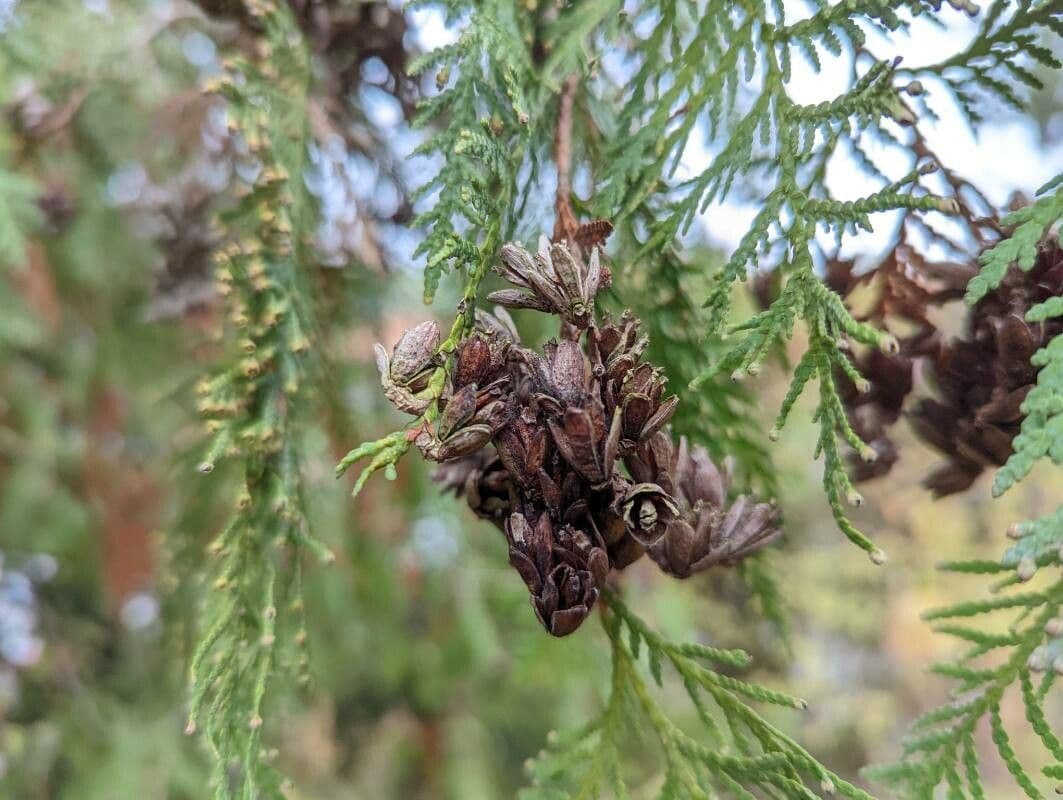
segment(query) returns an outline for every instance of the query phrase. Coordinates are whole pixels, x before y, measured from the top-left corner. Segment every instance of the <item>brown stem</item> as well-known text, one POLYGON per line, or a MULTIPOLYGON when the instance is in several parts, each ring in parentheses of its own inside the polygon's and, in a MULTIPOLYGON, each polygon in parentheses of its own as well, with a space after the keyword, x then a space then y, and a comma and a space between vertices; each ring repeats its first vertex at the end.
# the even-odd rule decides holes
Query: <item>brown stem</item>
MULTIPOLYGON (((917 161, 928 159, 937 165, 942 176, 949 187, 960 209, 959 216, 981 248, 990 243, 989 229, 1001 234, 1000 226, 993 217, 994 206, 977 187, 948 168, 930 147, 917 124, 911 126, 913 140, 910 146, 917 161), (968 202, 964 194, 965 188, 989 211, 989 218, 982 214, 968 202)), ((902 103, 911 110, 907 103, 902 98, 902 103)))
POLYGON ((572 134, 574 101, 579 82, 579 76, 573 73, 564 80, 559 98, 558 117, 554 143, 554 152, 557 171, 557 184, 555 205, 556 215, 553 237, 554 241, 565 239, 573 240, 579 227, 571 203, 572 134))

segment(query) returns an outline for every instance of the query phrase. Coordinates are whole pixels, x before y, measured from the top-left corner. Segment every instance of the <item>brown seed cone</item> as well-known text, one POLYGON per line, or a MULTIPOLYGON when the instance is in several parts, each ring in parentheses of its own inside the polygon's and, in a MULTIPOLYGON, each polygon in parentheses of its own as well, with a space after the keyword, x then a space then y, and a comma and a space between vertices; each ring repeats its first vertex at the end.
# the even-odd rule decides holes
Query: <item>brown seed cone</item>
POLYGON ((1024 322, 1025 312, 1036 303, 1063 292, 1063 254, 1055 237, 1042 243, 1033 270, 1025 273, 1013 265, 1000 286, 968 311, 964 336, 944 342, 929 314, 930 309, 961 297, 967 284, 977 272, 976 265, 928 261, 905 244, 898 245, 875 270, 856 276, 853 262, 837 259, 827 264, 827 285, 850 299, 861 290, 869 290, 875 299, 859 318, 885 326, 899 320, 909 335, 900 338, 900 353, 866 352, 853 356, 854 365, 867 383, 859 388, 840 370, 835 373, 849 420, 856 433, 873 448, 877 458, 870 462, 852 457, 854 479, 864 480, 889 473, 899 454, 890 436, 891 427, 903 414, 919 368, 934 388, 934 397, 920 399, 907 414, 917 435, 948 458, 924 482, 937 496, 966 490, 985 468, 1005 463, 1022 422, 1021 403, 1036 381, 1037 369, 1030 364, 1030 356, 1062 327, 1058 320, 1035 325, 1024 322))
POLYGON ((519 245, 512 243, 503 246, 501 252, 501 264, 496 268, 500 275, 519 288, 496 291, 488 296, 490 301, 511 309, 530 309, 557 315, 580 332, 593 323, 595 297, 607 283, 608 270, 603 272, 599 248, 592 248, 585 261, 579 248, 564 241, 552 243, 542 236, 537 253, 533 255, 519 245))
POLYGON ((1040 244, 1035 264, 1028 273, 1012 265, 999 287, 970 308, 965 337, 941 344, 928 360, 928 376, 936 388, 935 397, 921 400, 908 415, 917 436, 946 456, 946 461, 925 479, 924 484, 940 497, 967 489, 985 469, 1003 465, 1012 452, 1012 441, 1019 432, 1023 417, 1021 403, 1036 383, 1038 368, 1029 363, 1032 355, 1057 335, 1063 334, 1063 321, 1054 319, 1041 323, 1027 323, 1024 315, 1034 305, 1050 298, 1063 295, 1063 249, 1054 237, 1040 244))
POLYGON ((935 395, 918 400, 906 415, 918 437, 946 456, 947 461, 926 477, 924 484, 939 496, 967 490, 985 469, 1002 465, 1010 455, 1012 441, 1021 428, 1023 400, 1036 382, 1037 370, 1029 358, 1063 329, 1059 319, 1035 324, 1025 322, 1025 313, 1035 304, 1063 293, 1063 251, 1054 236, 1040 244, 1036 262, 1028 273, 1013 265, 998 288, 968 310, 964 336, 943 342, 927 313, 929 308, 959 298, 976 269, 973 265, 927 262, 905 246, 899 246, 874 273, 853 277, 852 262, 838 261, 828 265, 828 284, 846 296, 875 279, 879 290, 871 311, 862 317, 880 323, 897 318, 916 331, 901 341, 901 353, 887 354, 875 351, 854 356, 854 365, 868 383, 863 393, 841 371, 836 375, 850 422, 857 434, 872 446, 878 457, 870 463, 852 458, 854 477, 859 481, 887 474, 899 457, 889 431, 903 413, 913 386, 914 369, 921 368, 935 395))
POLYGON ((731 476, 720 471, 702 447, 689 448, 684 437, 676 448, 667 434, 659 433, 626 462, 636 479, 655 474, 659 482, 671 489, 679 512, 668 523, 663 534, 648 549, 649 556, 666 572, 682 579, 715 565, 733 565, 780 536, 778 508, 772 503, 755 502, 743 494, 728 505, 727 496, 731 476))
POLYGON ((509 472, 505 469, 497 455, 486 448, 470 455, 440 463, 432 476, 445 491, 452 491, 458 497, 464 497, 470 508, 476 515, 493 523, 500 529, 512 510, 514 503, 514 488, 509 472))
POLYGON ((679 510, 673 498, 661 487, 654 483, 639 483, 631 486, 618 501, 631 536, 645 547, 650 547, 660 541, 669 527, 678 517, 679 510))
POLYGON ((429 400, 419 395, 427 386, 430 379, 440 340, 440 332, 437 322, 427 321, 405 331, 394 347, 390 357, 382 344, 374 345, 375 358, 385 396, 401 411, 415 415, 421 415, 429 405, 429 400))
POLYGON ((594 545, 585 532, 569 527, 555 527, 548 514, 542 514, 533 525, 522 513, 513 513, 505 523, 505 533, 510 546, 510 563, 522 577, 531 595, 531 601, 537 617, 548 632, 557 637, 568 635, 577 629, 593 608, 608 571, 608 560, 605 551, 594 545))
POLYGON ((510 341, 501 335, 487 333, 477 330, 464 340, 457 349, 455 357, 455 364, 451 379, 451 384, 454 392, 468 385, 474 385, 482 389, 496 384, 500 381, 508 382, 509 376, 506 367, 510 341))
POLYGON ((605 544, 611 568, 617 570, 621 570, 640 559, 645 552, 644 546, 633 536, 630 528, 625 518, 610 507, 593 514, 594 527, 598 530, 605 544))

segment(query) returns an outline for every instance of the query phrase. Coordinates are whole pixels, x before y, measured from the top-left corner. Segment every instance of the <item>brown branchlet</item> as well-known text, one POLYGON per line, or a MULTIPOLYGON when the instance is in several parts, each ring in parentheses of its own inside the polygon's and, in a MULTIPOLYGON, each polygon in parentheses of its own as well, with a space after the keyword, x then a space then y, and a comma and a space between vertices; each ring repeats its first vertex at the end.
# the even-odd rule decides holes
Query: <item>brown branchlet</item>
MULTIPOLYGON (((500 273, 518 288, 493 293, 489 298, 505 307, 533 309, 560 317, 563 335, 537 351, 522 345, 505 310, 478 315, 476 329, 456 348, 434 422, 417 429, 415 442, 427 458, 441 463, 435 478, 466 500, 475 513, 495 524, 507 538, 510 562, 526 584, 536 616, 549 633, 560 637, 575 631, 593 608, 610 570, 622 569, 648 552, 665 572, 682 578, 715 564, 732 564, 779 535, 776 506, 740 498, 728 507, 727 482, 702 447, 675 446, 666 428, 679 400, 666 394, 663 372, 641 358, 649 343, 628 311, 617 321, 595 315, 596 295, 609 284, 609 273, 596 246, 585 261, 579 243, 542 240, 535 256, 514 243, 502 247, 500 273)), ((438 331, 426 323, 405 334, 390 361, 380 347, 382 381, 391 401, 404 410, 418 407, 425 384, 424 372, 434 370, 438 331)))

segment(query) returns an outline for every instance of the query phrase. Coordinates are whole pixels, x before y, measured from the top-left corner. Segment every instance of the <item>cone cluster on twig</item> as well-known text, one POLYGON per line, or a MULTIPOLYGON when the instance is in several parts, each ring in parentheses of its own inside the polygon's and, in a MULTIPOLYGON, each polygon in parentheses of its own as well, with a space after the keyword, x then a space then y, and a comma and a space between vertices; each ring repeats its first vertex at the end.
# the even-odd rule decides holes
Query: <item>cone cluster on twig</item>
MULTIPOLYGON (((507 538, 510 562, 528 588, 535 613, 548 632, 561 637, 576 630, 592 609, 611 569, 623 569, 646 553, 668 574, 683 578, 712 565, 734 563, 778 536, 779 513, 775 505, 742 497, 728 501, 729 476, 717 468, 703 448, 674 440, 666 428, 679 400, 666 394, 664 374, 642 358, 648 344, 636 318, 627 311, 618 319, 595 314, 596 297, 612 280, 597 248, 602 223, 587 235, 553 243, 543 238, 535 255, 516 244, 504 245, 497 271, 516 288, 495 292, 488 298, 500 307, 493 314, 479 313, 475 330, 456 347, 445 388, 431 425, 424 415, 414 441, 427 458, 440 462, 436 479, 466 499, 475 513, 495 524, 507 538), (558 316, 562 335, 539 351, 523 346, 506 308, 531 309, 558 316)), ((379 363, 386 394, 401 410, 420 415, 424 372, 436 357, 439 335, 433 323, 425 323, 405 333, 389 359, 381 347, 379 363)))
POLYGON ((880 281, 873 310, 864 317, 881 323, 886 317, 899 318, 912 333, 900 338, 900 351, 894 355, 875 352, 854 356, 854 363, 868 384, 858 388, 843 375, 838 377, 851 425, 874 449, 879 457, 869 464, 853 462, 857 480, 886 474, 898 458, 889 428, 905 412, 917 436, 947 459, 923 480, 938 497, 966 490, 984 470, 1005 464, 1023 420, 1022 403, 1037 380, 1038 368, 1031 364, 1031 355, 1063 331, 1063 320, 1029 323, 1024 316, 1031 307, 1051 297, 1063 296, 1063 250, 1055 236, 1040 243, 1034 267, 1026 272, 1013 264, 999 287, 968 309, 963 333, 955 338, 942 335, 927 315, 931 309, 962 297, 967 283, 977 272, 976 264, 928 262, 904 244, 898 247, 876 271, 854 278, 851 262, 834 261, 828 268, 828 282, 845 297, 868 280, 880 281), (908 404, 918 370, 933 394, 908 404))

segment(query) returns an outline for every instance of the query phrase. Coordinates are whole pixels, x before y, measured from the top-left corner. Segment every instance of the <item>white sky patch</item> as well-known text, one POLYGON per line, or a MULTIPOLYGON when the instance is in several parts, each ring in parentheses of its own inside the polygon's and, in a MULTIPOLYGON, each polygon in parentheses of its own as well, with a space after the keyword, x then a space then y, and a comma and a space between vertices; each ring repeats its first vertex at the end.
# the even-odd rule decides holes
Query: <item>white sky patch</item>
POLYGON ((447 25, 444 15, 440 9, 429 7, 422 7, 407 13, 412 29, 415 33, 416 42, 424 52, 452 44, 457 40, 459 33, 455 28, 447 25))
MULTIPOLYGON (((1050 145, 1042 144, 1034 121, 1010 109, 995 106, 975 135, 941 83, 925 79, 928 105, 941 117, 939 121, 924 120, 919 129, 943 164, 978 187, 996 205, 1003 206, 1015 190, 1029 194, 1063 170, 1063 138, 1050 145)), ((939 13, 914 20, 908 31, 884 36, 865 26, 868 50, 879 58, 901 57, 903 68, 913 69, 938 62, 949 55, 963 50, 977 33, 980 21, 944 4, 939 13)), ((850 87, 852 59, 848 49, 838 58, 819 48, 822 69, 819 73, 796 48, 792 53, 792 80, 786 87, 792 99, 801 104, 813 104, 836 98, 850 87)), ((760 206, 753 192, 734 191, 722 202, 711 203, 698 218, 687 237, 700 238, 731 252, 747 231, 760 206)), ((853 163, 844 148, 832 156, 827 175, 827 186, 837 199, 856 199, 874 192, 882 186, 853 163)), ((448 26, 440 9, 422 8, 410 13, 412 33, 420 47, 426 51, 455 42, 461 26, 448 26)), ((898 211, 872 215, 873 232, 846 236, 842 254, 877 252, 889 244, 898 218, 898 211)), ((675 177, 679 179, 694 177, 710 166, 720 145, 706 143, 703 128, 690 137, 675 177)), ((877 166, 892 178, 898 178, 911 168, 911 157, 905 151, 862 138, 861 142, 877 166)), ((796 0, 784 0, 788 23, 810 16, 810 4, 796 0)), ((603 53, 603 65, 608 72, 623 71, 613 53, 603 53)), ((1055 99, 1059 109, 1057 124, 1063 128, 1063 87, 1055 99)), ((950 225, 942 214, 932 213, 934 224, 943 229, 950 225)), ((655 20, 649 14, 640 23, 651 27, 655 20)), ((820 234, 821 243, 828 244, 834 237, 820 234)), ((741 190, 742 178, 734 186, 741 190)))
MULTIPOLYGON (((972 182, 997 206, 1004 206, 1015 190, 1029 194, 1063 170, 1063 140, 1047 146, 1041 142, 1034 121, 1012 110, 998 106, 974 134, 959 110, 939 81, 925 81, 928 103, 941 119, 924 121, 919 127, 930 147, 948 168, 972 182)), ((937 62, 948 55, 963 50, 978 30, 978 21, 945 6, 937 17, 945 23, 944 29, 925 19, 915 20, 907 33, 888 39, 871 32, 866 46, 879 58, 901 56, 903 67, 914 68, 937 62)), ((851 55, 836 57, 819 50, 823 69, 817 73, 809 61, 796 51, 792 55, 792 82, 786 86, 792 99, 799 104, 813 104, 835 98, 848 89, 851 72, 851 55)), ((709 207, 700 219, 702 232, 709 242, 731 251, 748 229, 758 205, 736 201, 733 196, 709 207)), ((831 157, 826 186, 840 200, 852 200, 880 189, 880 184, 855 165, 843 151, 831 157)), ((873 232, 846 237, 843 253, 872 252, 887 246, 898 216, 894 213, 872 215, 873 232)), ((897 147, 861 140, 876 166, 895 179, 910 169, 911 159, 897 147)), ((687 176, 699 174, 711 164, 714 153, 695 137, 684 154, 681 172, 687 176)), ((787 1, 788 18, 792 11, 794 20, 808 14, 797 13, 805 5, 787 1)), ((944 217, 934 214, 939 227, 944 217)))

